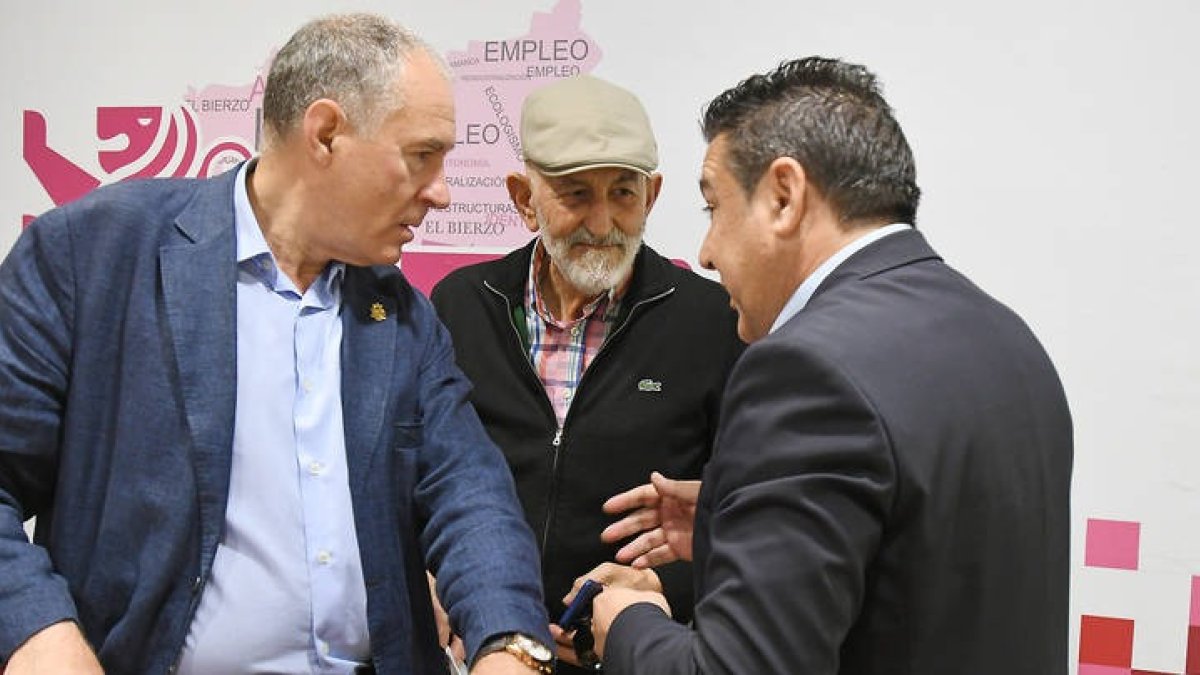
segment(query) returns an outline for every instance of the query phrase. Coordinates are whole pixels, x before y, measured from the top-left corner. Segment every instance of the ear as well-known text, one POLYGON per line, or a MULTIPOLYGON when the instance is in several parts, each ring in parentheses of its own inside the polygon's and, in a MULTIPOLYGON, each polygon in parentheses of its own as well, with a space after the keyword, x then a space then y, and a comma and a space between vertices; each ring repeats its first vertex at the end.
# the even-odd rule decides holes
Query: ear
POLYGON ((536 233, 539 229, 534 209, 531 203, 532 195, 532 189, 530 176, 515 172, 509 174, 506 178, 506 186, 511 200, 518 213, 530 231, 536 233))
POLYGON ((649 176, 646 184, 647 188, 645 207, 646 213, 648 216, 656 202, 661 190, 663 182, 663 176, 659 173, 654 173, 649 176))
POLYGON ((306 153, 322 166, 327 165, 332 159, 334 141, 349 130, 348 119, 339 103, 329 99, 319 99, 309 104, 304 113, 302 122, 303 142, 306 153))
POLYGON ((804 219, 806 209, 810 206, 808 193, 809 185, 804 168, 792 157, 780 157, 771 162, 759 183, 760 196, 766 200, 766 205, 770 212, 772 228, 780 237, 789 237, 798 231, 804 219))

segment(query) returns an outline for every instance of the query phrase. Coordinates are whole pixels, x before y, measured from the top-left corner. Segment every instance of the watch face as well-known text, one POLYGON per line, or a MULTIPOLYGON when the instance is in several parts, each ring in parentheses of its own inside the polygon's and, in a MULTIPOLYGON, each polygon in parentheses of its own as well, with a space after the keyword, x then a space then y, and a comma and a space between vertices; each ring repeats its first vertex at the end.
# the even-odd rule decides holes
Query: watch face
POLYGON ((544 662, 550 662, 552 658, 552 654, 547 647, 534 640, 523 635, 516 635, 514 638, 514 644, 537 661, 544 662))

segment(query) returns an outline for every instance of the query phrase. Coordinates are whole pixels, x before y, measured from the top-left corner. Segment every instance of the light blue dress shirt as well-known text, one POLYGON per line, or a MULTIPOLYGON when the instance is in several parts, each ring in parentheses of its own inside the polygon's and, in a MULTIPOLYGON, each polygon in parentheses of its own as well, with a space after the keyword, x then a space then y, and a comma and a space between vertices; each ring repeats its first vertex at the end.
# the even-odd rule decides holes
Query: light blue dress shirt
POLYGON ((189 631, 178 672, 187 675, 254 672, 289 673, 352 673, 356 665, 370 660, 365 590, 349 490, 340 390, 341 290, 344 266, 333 262, 302 295, 278 267, 249 203, 245 181, 253 161, 242 166, 235 184, 234 206, 237 235, 237 391, 231 479, 223 539, 189 631))
POLYGON ((780 312, 768 333, 773 333, 804 308, 822 282, 844 261, 870 244, 891 234, 910 229, 911 225, 903 223, 895 223, 871 231, 847 244, 823 263, 807 278, 800 285, 780 312))

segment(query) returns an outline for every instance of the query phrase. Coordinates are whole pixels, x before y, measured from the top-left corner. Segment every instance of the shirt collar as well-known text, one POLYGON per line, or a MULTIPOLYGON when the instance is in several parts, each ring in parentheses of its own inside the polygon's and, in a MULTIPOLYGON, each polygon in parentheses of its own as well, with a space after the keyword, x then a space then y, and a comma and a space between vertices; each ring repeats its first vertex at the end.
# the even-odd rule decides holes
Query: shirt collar
POLYGON ((598 295, 584 307, 581 317, 573 321, 557 321, 545 307, 539 284, 547 273, 551 262, 540 237, 535 241, 526 287, 527 311, 535 311, 545 322, 557 325, 570 325, 578 321, 589 318, 601 303, 607 301, 606 310, 603 317, 605 321, 613 319, 611 315, 618 306, 619 301, 629 286, 632 277, 632 273, 618 286, 598 295))
POLYGON ((867 232, 845 245, 823 263, 801 283, 776 318, 769 332, 774 332, 804 308, 818 287, 838 266, 855 253, 886 236, 912 228, 910 224, 902 223, 894 223, 867 232))
MULTIPOLYGON (((246 184, 259 159, 255 158, 242 164, 234 183, 234 215, 236 235, 236 260, 239 266, 261 280, 267 287, 276 292, 289 291, 301 295, 289 277, 279 273, 277 262, 267 243, 249 200, 246 184)), ((316 303, 322 307, 330 307, 340 301, 341 282, 344 276, 344 263, 332 261, 313 285, 316 303)))

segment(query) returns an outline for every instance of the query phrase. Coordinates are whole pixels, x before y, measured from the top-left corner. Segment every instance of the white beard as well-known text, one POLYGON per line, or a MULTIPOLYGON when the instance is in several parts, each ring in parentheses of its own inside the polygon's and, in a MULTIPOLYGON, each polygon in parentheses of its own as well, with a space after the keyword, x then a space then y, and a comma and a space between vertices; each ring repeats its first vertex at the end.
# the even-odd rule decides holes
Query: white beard
POLYGON ((606 237, 601 238, 593 237, 584 227, 580 227, 567 237, 557 238, 550 235, 540 212, 535 214, 544 247, 561 274, 583 295, 595 296, 614 288, 623 282, 628 276, 642 241, 642 233, 631 236, 614 227, 606 237), (573 245, 582 243, 603 246, 618 246, 620 251, 619 257, 603 250, 589 249, 579 258, 571 258, 570 252, 573 245))

